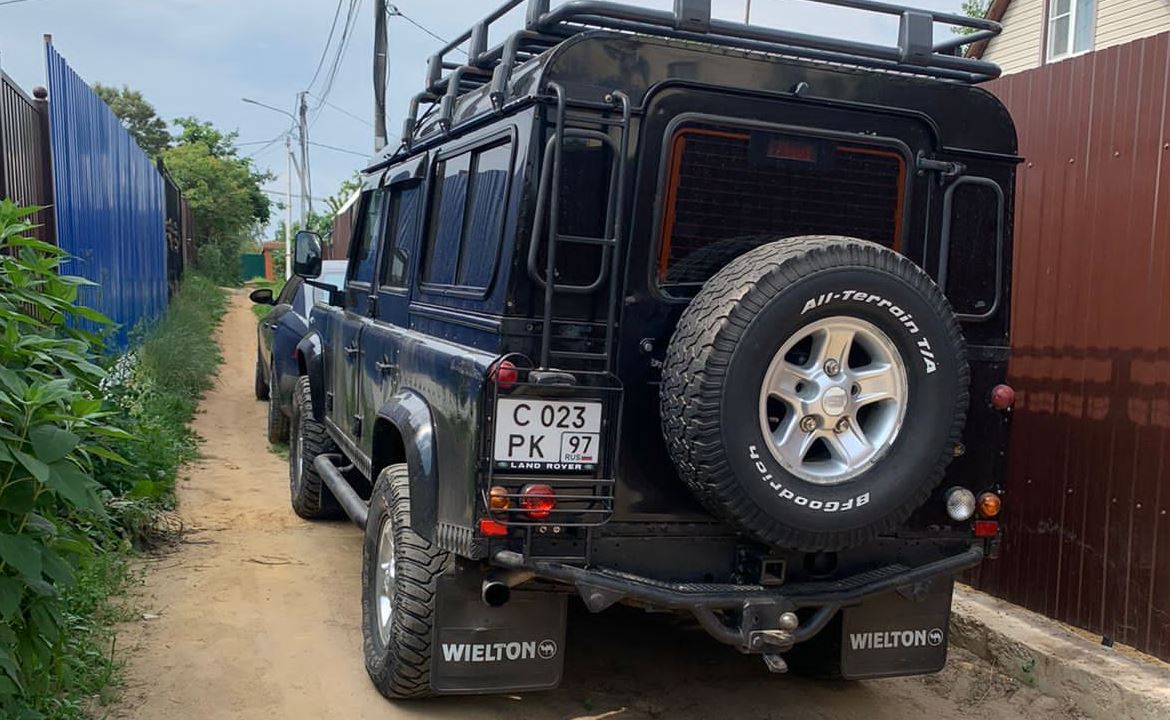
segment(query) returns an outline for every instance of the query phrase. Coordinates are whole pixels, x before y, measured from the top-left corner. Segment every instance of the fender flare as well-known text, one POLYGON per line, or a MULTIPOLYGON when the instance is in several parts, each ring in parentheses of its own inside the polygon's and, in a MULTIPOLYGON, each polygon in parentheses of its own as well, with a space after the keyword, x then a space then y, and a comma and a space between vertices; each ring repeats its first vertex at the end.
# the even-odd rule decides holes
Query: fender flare
POLYGON ((312 404, 313 416, 316 421, 323 422, 326 415, 326 397, 323 355, 324 348, 319 333, 312 329, 296 346, 299 373, 308 377, 312 404))
POLYGON ((406 462, 410 477, 411 526, 413 530, 425 539, 434 543, 437 518, 437 477, 438 473, 434 423, 429 406, 421 396, 410 390, 402 389, 385 402, 378 412, 373 441, 373 465, 378 473, 385 466, 398 462, 406 462), (385 435, 386 424, 392 426, 398 432, 385 435))

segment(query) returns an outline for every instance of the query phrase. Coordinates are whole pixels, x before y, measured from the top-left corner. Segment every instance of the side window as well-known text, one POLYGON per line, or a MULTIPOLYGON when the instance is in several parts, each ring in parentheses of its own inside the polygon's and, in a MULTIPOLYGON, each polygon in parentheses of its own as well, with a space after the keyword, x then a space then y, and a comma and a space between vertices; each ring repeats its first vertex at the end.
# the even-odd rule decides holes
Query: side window
POLYGON ((364 203, 359 227, 354 239, 354 246, 351 252, 349 281, 368 284, 372 282, 374 274, 374 265, 377 247, 382 225, 382 220, 386 202, 386 191, 376 190, 368 193, 364 203))
POLYGON ((474 172, 471 178, 457 281, 457 285, 481 288, 488 286, 494 272, 506 206, 505 195, 511 170, 512 146, 508 143, 493 147, 475 154, 474 172))
POLYGON ((421 187, 416 185, 397 191, 392 195, 387 232, 388 238, 382 256, 382 264, 379 277, 382 287, 403 288, 408 286, 409 253, 419 229, 419 212, 423 194, 421 187))
POLYGON ((426 283, 480 289, 488 287, 495 272, 506 207, 505 198, 511 173, 512 147, 510 140, 441 160, 436 166, 423 279, 426 283))
POLYGON ((966 177, 958 181, 947 190, 945 204, 950 206, 949 236, 945 272, 941 268, 939 282, 955 310, 959 315, 984 316, 994 308, 1001 281, 1002 241, 1005 206, 1002 190, 994 182, 980 178, 966 177))
POLYGON ((460 156, 441 161, 436 165, 432 210, 429 226, 430 232, 424 279, 428 283, 454 285, 467 193, 467 186, 471 163, 471 154, 460 156))

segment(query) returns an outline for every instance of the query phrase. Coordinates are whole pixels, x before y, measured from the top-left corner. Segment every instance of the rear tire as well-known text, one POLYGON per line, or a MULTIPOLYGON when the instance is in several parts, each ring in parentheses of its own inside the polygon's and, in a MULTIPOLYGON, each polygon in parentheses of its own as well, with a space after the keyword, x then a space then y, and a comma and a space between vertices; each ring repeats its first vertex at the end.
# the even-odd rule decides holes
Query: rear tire
POLYGON ((289 451, 290 496, 293 510, 299 516, 306 519, 332 519, 344 516, 340 506, 314 467, 313 461, 318 455, 339 452, 323 424, 314 419, 308 377, 301 376, 298 380, 293 396, 293 411, 292 424, 294 433, 289 451))
MULTIPOLYGON (((266 413, 266 433, 269 443, 276 444, 287 442, 289 438, 289 418, 285 415, 280 403, 280 392, 270 389, 266 413)), ((277 376, 274 366, 268 376, 275 379, 277 376)))
POLYGON ((409 476, 406 464, 388 466, 380 473, 372 493, 363 548, 362 600, 363 628, 363 650, 367 672, 380 693, 391 699, 421 698, 431 695, 430 674, 433 647, 432 634, 437 602, 438 579, 454 562, 449 553, 435 548, 411 529, 409 476))
POLYGON ((268 400, 270 396, 270 388, 264 376, 262 363, 258 352, 255 365, 254 384, 254 391, 256 399, 262 401, 268 400))

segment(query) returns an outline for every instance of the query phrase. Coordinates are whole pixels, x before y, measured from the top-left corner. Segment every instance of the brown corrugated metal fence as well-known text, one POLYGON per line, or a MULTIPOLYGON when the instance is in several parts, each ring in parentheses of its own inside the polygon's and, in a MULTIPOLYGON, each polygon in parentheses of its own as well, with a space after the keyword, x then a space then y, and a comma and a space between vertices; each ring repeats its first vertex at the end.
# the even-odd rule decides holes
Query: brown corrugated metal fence
MULTIPOLYGON (((51 205, 53 192, 50 167, 49 134, 45 101, 31 98, 7 75, 0 70, 0 198, 8 198, 21 205, 51 205)), ((52 211, 41 211, 31 219, 39 225, 33 234, 43 240, 54 241, 52 211)))
POLYGON ((1170 33, 1005 77, 987 87, 1005 101, 1017 122, 1022 156, 1017 193, 1011 382, 1019 390, 1004 518, 1007 531, 1001 559, 984 565, 975 579, 981 588, 1043 613, 1170 660, 1170 203, 1170 33))

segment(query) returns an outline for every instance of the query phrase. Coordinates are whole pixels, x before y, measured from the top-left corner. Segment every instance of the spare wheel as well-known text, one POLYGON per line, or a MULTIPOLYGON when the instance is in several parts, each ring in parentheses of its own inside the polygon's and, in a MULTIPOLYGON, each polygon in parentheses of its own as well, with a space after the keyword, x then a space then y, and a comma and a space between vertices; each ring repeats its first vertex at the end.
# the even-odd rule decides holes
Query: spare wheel
POLYGON ((963 338, 948 302, 930 278, 910 260, 880 245, 851 238, 818 236, 783 239, 763 245, 733 260, 706 283, 682 315, 667 352, 660 395, 664 436, 681 477, 710 510, 763 543, 809 551, 842 549, 892 531, 926 500, 954 456, 967 415, 969 375, 963 338))

